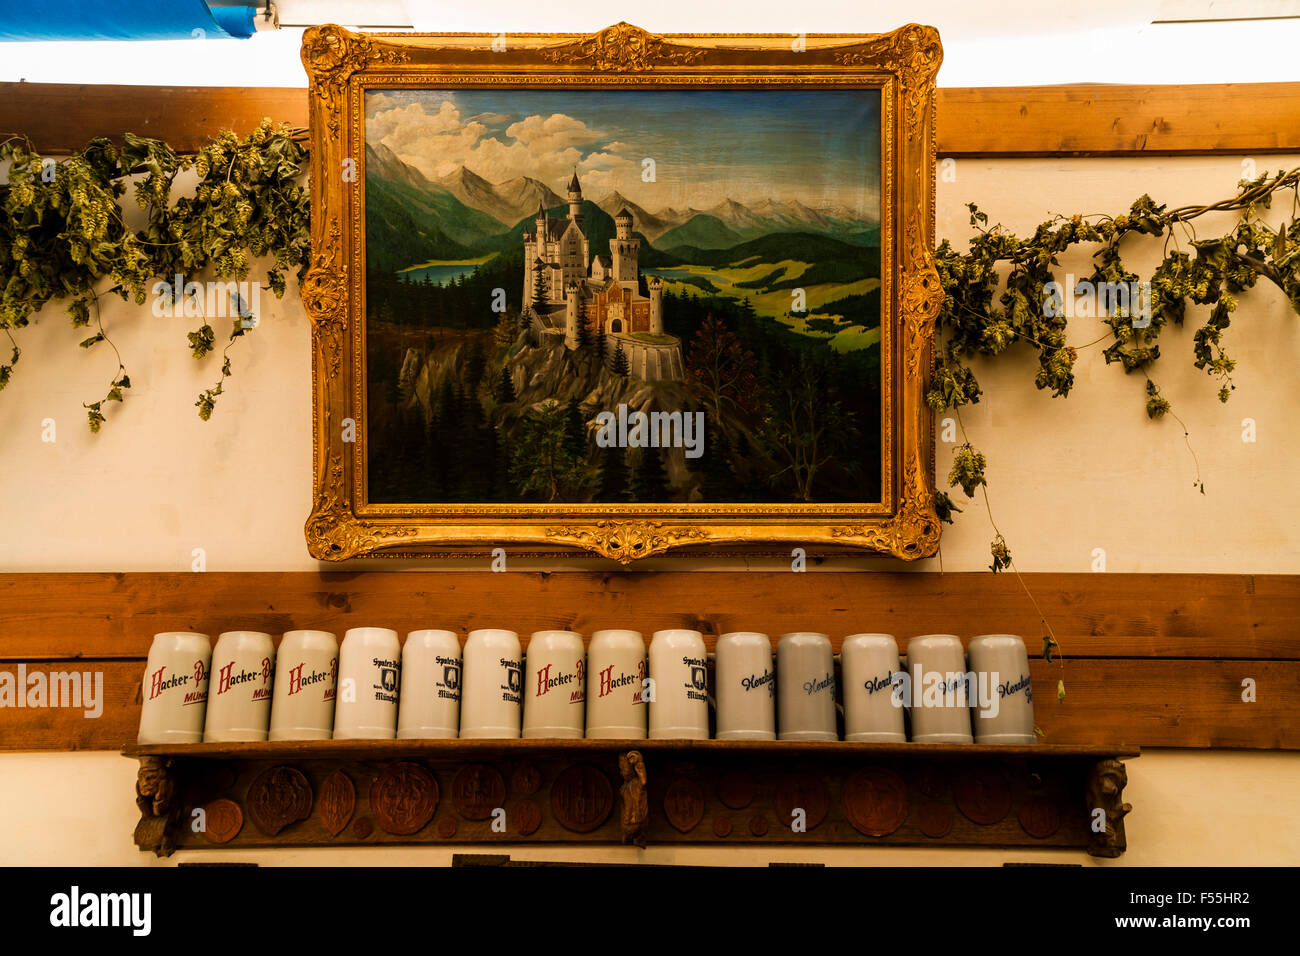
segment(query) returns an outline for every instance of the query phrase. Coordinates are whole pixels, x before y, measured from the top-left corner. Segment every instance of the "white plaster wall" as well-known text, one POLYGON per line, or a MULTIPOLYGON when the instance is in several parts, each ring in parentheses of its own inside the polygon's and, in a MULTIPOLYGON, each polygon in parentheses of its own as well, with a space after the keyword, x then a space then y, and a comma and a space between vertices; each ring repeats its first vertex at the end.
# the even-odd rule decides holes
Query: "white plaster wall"
MULTIPOLYGON (((121 351, 135 386, 98 435, 88 434, 81 403, 101 398, 116 367, 108 349, 78 350, 83 333, 52 308, 20 336, 24 356, 0 404, 0 571, 190 570, 192 548, 205 548, 208 570, 311 570, 320 566, 306 554, 301 527, 310 507, 310 335, 305 315, 292 290, 281 303, 264 295, 262 326, 232 350, 235 371, 210 423, 196 419, 196 393, 216 380, 221 359, 192 360, 184 339, 192 324, 113 301, 105 309, 105 326, 121 351), (57 442, 40 441, 45 418, 56 422, 57 442)), ((1219 404, 1215 385, 1190 366, 1193 323, 1203 310, 1192 306, 1187 329, 1166 331, 1154 376, 1189 429, 1207 494, 1193 488, 1196 470, 1177 423, 1148 421, 1143 410, 1143 380, 1101 363, 1099 346, 1082 351, 1074 395, 1056 400, 1032 388, 1033 360, 1022 353, 978 369, 986 399, 965 417, 971 439, 986 455, 994 512, 1022 571, 1089 571, 1094 547, 1106 549, 1108 572, 1300 573, 1300 498, 1293 493, 1300 322, 1280 293, 1262 286, 1244 297, 1224 344, 1239 361, 1231 403, 1219 404), (1258 442, 1242 443, 1242 419, 1256 421, 1258 442)), ((1129 764, 1129 851, 1118 864, 1300 863, 1300 760, 1292 753, 1156 751, 1129 764)), ((976 201, 997 221, 1025 233, 1053 212, 1121 212, 1143 191, 1170 205, 1226 197, 1242 173, 1241 157, 1204 158, 968 160, 955 164, 955 181, 939 183, 938 236, 962 239, 970 233, 964 202, 976 201)), ((132 848, 134 763, 111 753, 0 755, 0 863, 154 863, 132 848)), ((796 849, 725 850, 727 863, 822 859, 832 863, 999 863, 1005 860, 1088 860, 1082 853, 919 849, 804 851, 796 849)), ((983 569, 992 532, 978 499, 944 532, 942 558, 910 566, 918 571, 983 569)), ((267 863, 447 862, 449 850, 224 852, 202 855, 267 863)), ((636 850, 510 848, 517 859, 628 859, 636 850)), ((717 850, 651 849, 642 858, 653 862, 717 860, 717 850)), ((1131 263, 1147 270, 1158 260, 1160 243, 1136 241, 1131 263)), ((1081 318, 1072 323, 1070 339, 1081 344, 1099 337, 1100 322, 1081 318)), ((837 559, 823 568, 905 567, 884 559, 837 559)), ((1255 157, 1261 168, 1294 168, 1300 156, 1255 157)), ((1228 229, 1226 217, 1197 222, 1202 236, 1228 229)), ((940 442, 936 470, 946 476, 953 448, 940 442)), ((1086 256, 1073 256, 1061 268, 1088 275, 1086 256)), ((693 564, 701 569, 743 566, 740 561, 693 564)), ((383 569, 437 565, 385 561, 383 569)))

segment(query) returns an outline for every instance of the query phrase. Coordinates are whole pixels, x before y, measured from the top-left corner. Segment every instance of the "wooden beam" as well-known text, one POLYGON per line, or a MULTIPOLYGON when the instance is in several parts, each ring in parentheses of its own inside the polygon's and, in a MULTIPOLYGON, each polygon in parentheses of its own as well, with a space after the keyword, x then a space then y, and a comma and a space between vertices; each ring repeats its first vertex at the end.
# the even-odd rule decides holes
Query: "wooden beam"
MULTIPOLYGON (((648 633, 668 626, 700 629, 709 647, 728 630, 827 631, 836 647, 849 632, 894 632, 904 650, 912 634, 1019 632, 1036 658, 1042 626, 1018 579, 1004 575, 889 572, 779 573, 663 572, 586 573, 379 572, 270 572, 31 574, 0 575, 0 673, 98 672, 103 675, 103 713, 91 718, 77 707, 0 707, 0 750, 116 749, 133 742, 139 718, 139 684, 153 633, 165 630, 265 630, 275 634, 307 627, 342 631, 360 625, 389 626, 403 633, 422 627, 511 627, 526 637, 534 630, 562 628, 589 634, 600 627, 625 626, 648 633)), ((1146 747, 1300 748, 1300 633, 1300 576, 1183 574, 1028 574, 1023 577, 1058 636, 1066 664, 1030 661, 1038 723, 1055 743, 1112 745, 1119 741, 1146 747), (1057 680, 1068 687, 1065 703, 1057 703, 1057 680), (1256 702, 1242 700, 1250 680, 1256 702)))
MULTIPOLYGON (((225 630, 250 629, 279 634, 298 627, 342 631, 369 624, 397 629, 507 627, 526 635, 541 629, 572 629, 586 634, 603 627, 631 627, 648 634, 660 628, 685 627, 701 630, 709 641, 730 630, 757 630, 773 635, 796 630, 826 631, 836 644, 851 632, 895 633, 904 649, 909 636, 930 633, 1019 633, 1036 655, 1043 631, 1033 605, 1015 576, 985 573, 815 572, 516 573, 375 571, 371 572, 45 573, 0 575, 0 607, 7 609, 0 630, 0 661, 144 658, 155 632, 193 629, 214 636, 225 630)), ((1132 574, 1024 574, 1024 578, 1069 658, 1224 658, 1300 660, 1300 575, 1132 574)))
POLYGON ((938 149, 941 155, 956 157, 1113 156, 1188 154, 1224 154, 1245 155, 1300 151, 1300 83, 1265 83, 1163 86, 1113 86, 1093 84, 1033 87, 943 89, 939 91, 938 149))
POLYGON ((180 87, 25 83, 0 82, 0 138, 16 133, 27 135, 42 153, 65 154, 81 148, 92 138, 107 137, 120 141, 124 131, 165 141, 179 152, 192 152, 224 128, 244 136, 266 118, 304 128, 308 125, 306 88, 180 87))
MULTIPOLYGON (((1107 156, 1189 154, 1262 154, 1300 151, 1300 83, 1153 86, 1067 85, 1051 87, 950 88, 938 90, 938 146, 941 156, 1107 156)), ((97 136, 119 137, 125 131, 163 139, 180 151, 191 151, 222 128, 246 134, 264 117, 302 127, 308 125, 305 88, 169 87, 15 83, 0 83, 0 134, 25 133, 46 153, 68 153, 97 136)))
MULTIPOLYGON (((1224 748, 1300 750, 1300 661, 1186 660, 1081 660, 1069 660, 1063 669, 1036 659, 1030 665, 1036 724, 1045 732, 1044 743, 1114 747, 1119 743, 1147 748, 1224 748), (1255 703, 1242 700, 1243 680, 1254 681, 1255 703), (1058 702, 1057 683, 1062 678, 1067 686, 1066 701, 1058 702)), ((0 751, 51 751, 118 750, 134 745, 139 723, 144 660, 81 661, 27 664, 25 673, 72 672, 102 674, 104 703, 100 717, 87 716, 83 707, 0 707, 0 751)), ((0 664, 0 672, 17 673, 17 664, 0 664)))

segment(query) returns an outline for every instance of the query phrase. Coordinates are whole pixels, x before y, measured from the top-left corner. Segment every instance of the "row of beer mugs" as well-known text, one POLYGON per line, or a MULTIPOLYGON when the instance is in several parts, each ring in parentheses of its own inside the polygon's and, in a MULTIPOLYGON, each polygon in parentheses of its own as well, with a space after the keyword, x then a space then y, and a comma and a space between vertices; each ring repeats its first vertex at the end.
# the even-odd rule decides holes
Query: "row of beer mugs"
POLYGON ((300 630, 285 632, 277 652, 270 634, 248 631, 221 633, 214 649, 203 633, 171 632, 155 635, 142 685, 141 744, 275 740, 421 738, 613 738, 704 739, 710 737, 709 704, 715 704, 717 739, 837 741, 841 715, 845 740, 895 742, 910 740, 915 742, 1033 744, 1032 694, 1026 649, 1014 635, 983 635, 969 640, 969 661, 956 635, 927 635, 910 639, 905 669, 894 636, 858 633, 842 640, 840 702, 829 635, 804 631, 780 636, 774 656, 769 636, 756 632, 723 633, 716 642, 714 700, 707 691, 707 650, 699 630, 657 630, 647 647, 640 632, 618 629, 595 631, 588 645, 576 631, 550 630, 532 633, 525 659, 517 633, 501 629, 470 630, 463 648, 456 632, 436 629, 413 630, 402 645, 395 630, 361 626, 346 631, 341 647, 330 631, 300 630))

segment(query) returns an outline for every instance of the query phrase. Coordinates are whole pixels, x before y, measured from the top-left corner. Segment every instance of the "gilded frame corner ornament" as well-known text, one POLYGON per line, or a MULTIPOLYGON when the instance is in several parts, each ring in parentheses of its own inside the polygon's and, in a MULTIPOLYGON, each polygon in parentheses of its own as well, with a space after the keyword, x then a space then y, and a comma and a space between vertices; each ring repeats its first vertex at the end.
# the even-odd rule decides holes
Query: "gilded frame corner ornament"
POLYGON ((935 82, 943 51, 935 28, 911 24, 881 35, 809 34, 799 46, 783 35, 656 35, 622 21, 593 34, 513 34, 502 52, 489 34, 360 34, 330 24, 306 30, 300 54, 310 82, 312 257, 300 290, 313 332, 313 508, 304 528, 309 552, 319 560, 333 561, 364 556, 472 555, 502 547, 540 555, 596 555, 624 564, 662 554, 786 554, 792 546, 836 552, 873 552, 911 561, 935 554, 941 529, 934 507, 933 420, 924 400, 932 365, 935 322, 943 297, 934 260, 935 176, 935 82), (858 504, 762 505, 679 504, 615 505, 377 505, 366 501, 363 384, 364 234, 362 188, 338 175, 346 159, 364 156, 362 105, 366 88, 395 84, 436 89, 513 84, 535 87, 874 87, 881 91, 882 502, 858 504))

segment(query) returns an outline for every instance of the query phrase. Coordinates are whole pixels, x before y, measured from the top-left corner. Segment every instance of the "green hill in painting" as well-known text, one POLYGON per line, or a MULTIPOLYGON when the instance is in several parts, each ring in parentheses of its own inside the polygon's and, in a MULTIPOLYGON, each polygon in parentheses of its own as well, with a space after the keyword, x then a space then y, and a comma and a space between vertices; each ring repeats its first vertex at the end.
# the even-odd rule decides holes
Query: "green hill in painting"
POLYGON ((692 217, 689 221, 662 234, 657 241, 658 247, 665 250, 678 246, 708 249, 726 249, 744 242, 746 238, 714 216, 706 214, 700 214, 692 217))
POLYGON ((492 217, 463 205, 450 191, 427 180, 381 145, 378 149, 366 146, 366 214, 368 267, 390 272, 424 261, 471 258, 478 254, 475 249, 486 238, 501 232, 502 225, 492 217))
POLYGON ((855 271, 851 279, 879 277, 879 255, 862 247, 824 236, 807 233, 777 233, 763 236, 722 249, 683 245, 664 248, 667 254, 682 263, 713 266, 724 266, 744 263, 748 265, 756 261, 775 263, 791 259, 822 265, 843 264, 851 266, 855 271))

